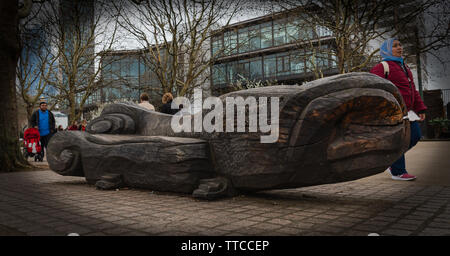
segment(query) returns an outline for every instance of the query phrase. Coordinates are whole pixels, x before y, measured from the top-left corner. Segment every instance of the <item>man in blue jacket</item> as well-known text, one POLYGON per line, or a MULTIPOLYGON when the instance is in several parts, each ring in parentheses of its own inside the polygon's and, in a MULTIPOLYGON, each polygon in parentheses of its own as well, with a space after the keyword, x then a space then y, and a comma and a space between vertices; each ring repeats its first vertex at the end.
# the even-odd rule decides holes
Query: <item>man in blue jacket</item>
POLYGON ((41 98, 40 105, 39 109, 34 112, 31 117, 31 121, 30 122, 32 127, 39 129, 41 145, 42 149, 45 154, 44 148, 46 149, 49 141, 52 135, 56 132, 55 119, 53 113, 49 110, 47 110, 47 103, 45 99, 41 98))

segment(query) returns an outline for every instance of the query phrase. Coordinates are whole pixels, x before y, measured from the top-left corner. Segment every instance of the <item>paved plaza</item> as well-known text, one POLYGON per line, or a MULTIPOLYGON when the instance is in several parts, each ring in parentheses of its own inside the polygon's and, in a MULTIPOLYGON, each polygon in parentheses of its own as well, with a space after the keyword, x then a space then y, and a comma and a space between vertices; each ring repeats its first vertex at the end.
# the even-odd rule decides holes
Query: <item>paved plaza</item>
POLYGON ((418 175, 418 180, 410 182, 393 181, 387 173, 383 173, 356 181, 295 189, 268 191, 213 201, 196 200, 189 195, 157 192, 137 189, 122 189, 114 191, 101 191, 86 183, 84 178, 63 177, 47 169, 45 164, 39 164, 41 169, 30 171, 0 174, 0 235, 49 235, 64 236, 73 232, 84 235, 247 235, 295 236, 296 235, 336 235, 340 236, 355 235, 366 236, 370 233, 377 233, 383 236, 450 235, 450 141, 422 141, 407 154, 407 166, 412 174, 418 175))

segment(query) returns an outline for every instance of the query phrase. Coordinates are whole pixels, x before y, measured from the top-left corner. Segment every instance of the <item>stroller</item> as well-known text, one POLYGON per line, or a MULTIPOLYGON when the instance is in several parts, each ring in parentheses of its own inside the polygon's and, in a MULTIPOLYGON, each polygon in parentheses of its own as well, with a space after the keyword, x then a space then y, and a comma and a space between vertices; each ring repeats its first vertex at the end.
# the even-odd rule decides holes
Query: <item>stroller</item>
POLYGON ((35 162, 39 161, 42 162, 43 160, 44 155, 44 151, 42 149, 40 139, 40 135, 38 129, 34 128, 29 128, 24 131, 24 145, 23 154, 26 160, 29 157, 34 157, 35 162))

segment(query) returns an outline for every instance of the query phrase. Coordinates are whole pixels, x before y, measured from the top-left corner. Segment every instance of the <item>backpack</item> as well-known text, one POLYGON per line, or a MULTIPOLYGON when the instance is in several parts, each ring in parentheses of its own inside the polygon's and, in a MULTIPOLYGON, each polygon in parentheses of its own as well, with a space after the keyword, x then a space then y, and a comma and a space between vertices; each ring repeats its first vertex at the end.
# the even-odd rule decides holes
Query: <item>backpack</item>
POLYGON ((385 78, 388 79, 389 71, 389 66, 387 62, 386 61, 382 61, 381 64, 383 65, 385 78))

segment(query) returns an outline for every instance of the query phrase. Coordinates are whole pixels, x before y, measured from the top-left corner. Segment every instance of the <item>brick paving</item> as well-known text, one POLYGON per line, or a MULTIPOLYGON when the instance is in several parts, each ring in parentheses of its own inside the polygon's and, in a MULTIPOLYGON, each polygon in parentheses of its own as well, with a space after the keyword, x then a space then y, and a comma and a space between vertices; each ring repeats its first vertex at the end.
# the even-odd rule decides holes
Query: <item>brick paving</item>
POLYGON ((62 236, 72 233, 89 236, 120 235, 271 235, 279 236, 326 235, 346 236, 351 235, 366 236, 370 233, 393 236, 413 236, 450 235, 450 183, 434 184, 425 184, 418 182, 400 182, 391 180, 388 175, 384 173, 360 180, 342 183, 294 189, 267 191, 213 201, 201 201, 184 194, 165 193, 136 189, 122 189, 114 191, 106 191, 96 190, 94 186, 88 185, 83 178, 61 176, 48 170, 0 174, 0 235, 3 229, 13 230, 12 234, 33 236, 46 235, 62 236))

